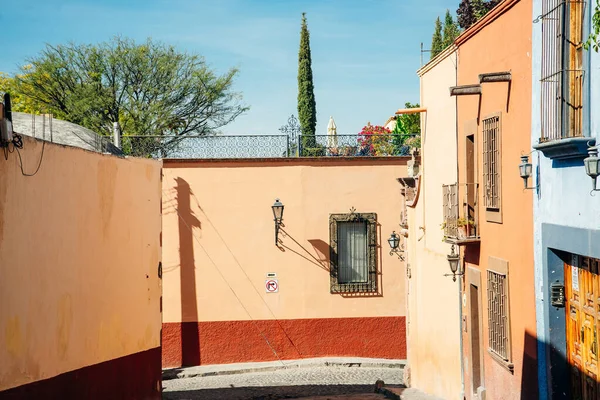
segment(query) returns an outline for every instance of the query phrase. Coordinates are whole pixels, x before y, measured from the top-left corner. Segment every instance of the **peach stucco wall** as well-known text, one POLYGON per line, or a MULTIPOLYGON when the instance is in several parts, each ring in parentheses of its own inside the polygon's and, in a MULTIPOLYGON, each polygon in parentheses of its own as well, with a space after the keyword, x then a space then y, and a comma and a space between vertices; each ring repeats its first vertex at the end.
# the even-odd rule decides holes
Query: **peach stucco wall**
MULTIPOLYGON (((160 242, 160 162, 146 160, 125 159, 47 143, 43 152, 41 141, 24 138, 24 148, 21 152, 25 173, 33 173, 42 154, 41 166, 36 176, 28 177, 22 175, 16 151, 0 162, 0 391, 117 358, 159 347, 161 326, 160 303, 161 288, 157 271, 161 255, 160 242)), ((45 396, 59 395, 46 392, 45 396)))
POLYGON ((455 183, 457 179, 456 156, 456 115, 455 98, 448 96, 448 88, 456 84, 457 53, 451 48, 433 60, 419 71, 421 92, 420 104, 428 110, 422 114, 422 145, 420 175, 420 191, 417 203, 413 209, 409 208, 409 261, 411 276, 409 283, 409 321, 408 358, 411 374, 411 385, 442 398, 457 399, 461 391, 460 360, 459 283, 443 275, 450 272, 446 257, 450 252, 450 246, 443 242, 443 233, 441 226, 443 219, 442 196, 442 185, 455 183))
POLYGON ((164 322, 223 321, 390 316, 405 316, 404 267, 397 257, 390 257, 387 239, 393 230, 399 231, 401 204, 400 186, 395 179, 406 174, 406 158, 394 160, 359 160, 339 161, 299 160, 277 161, 273 160, 212 162, 208 161, 179 162, 165 160, 163 183, 163 256, 164 263, 163 307, 164 322), (349 297, 330 293, 329 260, 329 213, 348 213, 352 206, 359 212, 376 212, 380 226, 378 231, 381 296, 349 297), (287 235, 281 235, 282 249, 275 246, 273 217, 271 207, 277 197, 285 204, 284 229, 287 235), (280 284, 279 293, 267 294, 265 288, 266 275, 270 272, 276 273, 280 284), (180 271, 183 263, 192 263, 195 273, 182 282, 180 271))
MULTIPOLYGON (((460 96, 458 102, 459 144, 464 143, 466 134, 476 133, 477 174, 479 185, 479 217, 481 241, 480 247, 469 246, 466 251, 467 267, 481 271, 481 296, 483 315, 484 386, 487 392, 487 399, 535 398, 536 378, 536 363, 533 250, 532 191, 523 190, 523 184, 518 172, 521 153, 529 153, 531 121, 531 54, 532 0, 506 0, 496 9, 505 11, 501 13, 492 11, 488 20, 479 24, 480 30, 471 37, 469 31, 458 38, 458 85, 479 83, 478 74, 493 72, 510 71, 512 75, 511 92, 507 83, 483 83, 482 88, 480 115, 482 120, 492 113, 501 112, 501 171, 502 223, 488 222, 483 205, 484 189, 482 155, 482 122, 477 125, 478 107, 478 96, 460 96), (493 359, 486 350, 489 342, 486 285, 486 274, 489 256, 500 258, 508 261, 512 355, 514 373, 510 372, 493 359)), ((460 181, 465 182, 464 146, 459 145, 460 181)), ((474 390, 470 385, 470 368, 466 368, 466 389, 468 397, 474 390)), ((464 346, 469 366, 468 346, 464 346)), ((465 333, 465 345, 469 338, 465 333)))

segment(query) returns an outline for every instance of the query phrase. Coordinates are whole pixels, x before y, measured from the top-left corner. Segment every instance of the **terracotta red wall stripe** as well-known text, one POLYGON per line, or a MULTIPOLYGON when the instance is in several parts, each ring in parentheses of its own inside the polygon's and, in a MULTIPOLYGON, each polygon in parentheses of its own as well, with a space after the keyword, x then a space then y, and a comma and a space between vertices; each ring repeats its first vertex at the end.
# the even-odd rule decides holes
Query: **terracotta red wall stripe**
POLYGON ((278 359, 291 359, 336 356, 386 358, 391 359, 406 359, 406 349, 405 317, 372 317, 368 318, 343 318, 243 321, 164 323, 162 334, 162 352, 163 368, 196 365, 244 362, 273 361, 278 359), (182 341, 182 337, 193 337, 199 338, 193 341, 182 341), (272 347, 277 353, 277 357, 273 352, 272 347), (266 343, 265 336, 270 345, 266 343))

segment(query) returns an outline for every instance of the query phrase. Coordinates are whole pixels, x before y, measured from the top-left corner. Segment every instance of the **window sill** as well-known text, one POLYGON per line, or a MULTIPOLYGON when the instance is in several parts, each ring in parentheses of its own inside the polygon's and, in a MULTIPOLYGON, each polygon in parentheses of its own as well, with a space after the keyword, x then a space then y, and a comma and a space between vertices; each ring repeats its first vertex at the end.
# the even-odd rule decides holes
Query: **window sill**
POLYGON ((534 149, 542 152, 547 158, 559 160, 577 158, 584 158, 587 156, 588 142, 593 146, 595 143, 595 138, 587 137, 574 137, 570 138, 567 138, 540 143, 533 146, 534 149))
POLYGON ((473 236, 471 237, 462 238, 452 237, 448 237, 444 238, 444 242, 449 244, 460 245, 465 245, 473 243, 479 243, 481 240, 479 236, 473 236))
POLYGON ((488 348, 488 353, 491 357, 493 359, 498 363, 504 368, 511 373, 514 373, 514 364, 505 360, 497 354, 492 350, 488 348))

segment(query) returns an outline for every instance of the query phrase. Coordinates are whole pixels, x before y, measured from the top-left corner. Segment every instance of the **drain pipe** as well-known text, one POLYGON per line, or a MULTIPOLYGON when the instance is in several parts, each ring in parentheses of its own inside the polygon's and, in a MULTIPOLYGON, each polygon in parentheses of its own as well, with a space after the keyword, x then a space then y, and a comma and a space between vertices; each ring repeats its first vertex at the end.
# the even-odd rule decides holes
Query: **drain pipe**
MULTIPOLYGON (((464 254, 462 260, 461 267, 463 274, 458 282, 458 292, 459 314, 459 340, 460 358, 461 380, 461 388, 460 399, 465 400, 465 390, 464 367, 463 334, 463 324, 462 285, 462 281, 465 276, 464 254)), ((458 148, 459 144, 459 135, 458 112, 458 96, 455 96, 455 125, 456 142, 457 148, 456 150, 457 160, 456 164, 457 180, 458 183, 459 177, 458 148)), ((455 64, 455 84, 458 85, 458 61, 459 55, 458 49, 456 49, 455 64)), ((459 247, 459 255, 460 253, 460 245, 459 247)))

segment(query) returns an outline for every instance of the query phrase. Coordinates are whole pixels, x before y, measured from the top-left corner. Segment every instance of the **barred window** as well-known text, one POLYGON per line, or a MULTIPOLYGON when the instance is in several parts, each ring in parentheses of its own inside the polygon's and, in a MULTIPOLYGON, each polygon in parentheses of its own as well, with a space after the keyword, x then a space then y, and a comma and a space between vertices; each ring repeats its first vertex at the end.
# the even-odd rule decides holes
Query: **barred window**
POLYGON ((483 170, 485 187, 484 200, 485 208, 498 210, 500 207, 500 165, 501 161, 500 154, 500 116, 493 116, 483 120, 483 170))
POLYGON ((377 292, 376 261, 376 213, 357 213, 353 211, 348 214, 330 214, 330 233, 331 261, 330 276, 332 293, 377 292))
POLYGON ((540 142, 583 136, 582 124, 583 120, 583 84, 584 78, 583 59, 584 23, 586 2, 582 0, 543 0, 541 17, 542 25, 541 97, 542 128, 540 142))
POLYGON ((488 318, 488 326, 489 350, 507 363, 510 359, 509 327, 508 290, 507 276, 494 271, 488 270, 487 275, 488 318))

